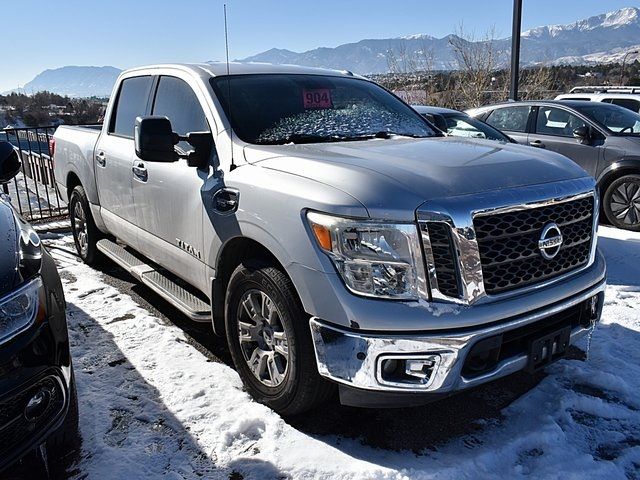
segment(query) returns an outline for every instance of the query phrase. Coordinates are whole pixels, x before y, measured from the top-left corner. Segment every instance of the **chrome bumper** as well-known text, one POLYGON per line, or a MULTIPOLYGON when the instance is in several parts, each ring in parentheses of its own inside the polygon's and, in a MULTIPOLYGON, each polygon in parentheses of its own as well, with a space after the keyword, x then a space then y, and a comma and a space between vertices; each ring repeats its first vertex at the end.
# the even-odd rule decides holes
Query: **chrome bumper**
MULTIPOLYGON (((576 305, 604 291, 605 280, 583 292, 544 309, 497 324, 470 330, 411 335, 371 334, 359 333, 328 325, 314 317, 310 322, 319 373, 330 380, 355 388, 380 392, 405 392, 446 393, 471 387, 496 379, 526 368, 529 361, 527 353, 508 358, 499 363, 490 372, 471 378, 465 378, 461 371, 468 352, 478 341, 540 320, 576 305), (429 357, 434 362, 428 379, 419 384, 393 383, 382 378, 382 361, 395 358, 412 359, 423 359, 429 357)), ((588 333, 589 329, 578 326, 571 331, 571 344, 588 333)))

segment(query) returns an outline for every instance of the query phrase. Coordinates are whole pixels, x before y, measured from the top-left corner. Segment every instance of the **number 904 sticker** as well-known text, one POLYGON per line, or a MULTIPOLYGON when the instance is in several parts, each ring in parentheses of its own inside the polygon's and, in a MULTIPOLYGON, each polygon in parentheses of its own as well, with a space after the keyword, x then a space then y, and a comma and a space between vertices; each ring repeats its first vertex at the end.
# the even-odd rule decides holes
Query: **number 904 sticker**
POLYGON ((319 89, 303 89, 303 101, 305 109, 325 109, 332 108, 331 90, 327 88, 323 88, 319 89))

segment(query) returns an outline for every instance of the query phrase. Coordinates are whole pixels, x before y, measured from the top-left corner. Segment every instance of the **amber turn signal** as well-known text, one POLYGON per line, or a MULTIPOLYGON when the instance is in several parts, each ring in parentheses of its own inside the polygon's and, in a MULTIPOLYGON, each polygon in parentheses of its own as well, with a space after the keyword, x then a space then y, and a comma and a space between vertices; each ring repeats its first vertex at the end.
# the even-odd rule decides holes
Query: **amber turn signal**
POLYGON ((324 250, 331 251, 332 243, 331 238, 331 234, 328 228, 325 226, 313 223, 312 225, 312 229, 318 243, 324 250))

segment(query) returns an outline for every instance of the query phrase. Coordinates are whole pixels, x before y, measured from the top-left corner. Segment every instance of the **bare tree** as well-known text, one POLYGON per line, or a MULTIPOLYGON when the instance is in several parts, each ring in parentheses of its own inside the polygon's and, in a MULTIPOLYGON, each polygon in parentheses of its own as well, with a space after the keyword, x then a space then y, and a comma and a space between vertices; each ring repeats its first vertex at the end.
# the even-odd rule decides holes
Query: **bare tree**
POLYGON ((519 89, 521 99, 526 100, 535 100, 544 99, 550 96, 555 96, 556 92, 554 86, 556 80, 554 75, 552 69, 543 65, 525 69, 521 73, 521 81, 519 89))
POLYGON ((458 73, 456 82, 459 100, 463 106, 468 108, 481 106, 492 100, 505 98, 507 90, 506 82, 500 81, 496 74, 499 69, 506 64, 506 52, 499 49, 494 28, 489 29, 482 37, 478 38, 472 33, 466 32, 461 23, 455 34, 449 37, 449 44, 452 50, 454 61, 454 68, 458 73))

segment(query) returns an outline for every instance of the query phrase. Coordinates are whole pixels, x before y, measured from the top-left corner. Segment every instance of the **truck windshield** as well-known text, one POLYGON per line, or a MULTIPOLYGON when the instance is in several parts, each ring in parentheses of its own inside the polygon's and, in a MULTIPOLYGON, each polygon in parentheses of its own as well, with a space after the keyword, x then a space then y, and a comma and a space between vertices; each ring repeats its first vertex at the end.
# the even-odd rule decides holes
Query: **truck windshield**
POLYGON ((211 78, 211 84, 236 134, 245 142, 256 144, 312 143, 389 138, 393 136, 426 137, 439 135, 424 119, 405 104, 379 86, 366 80, 333 76, 290 74, 256 74, 211 78))
POLYGON ((640 135, 640 115, 626 108, 605 103, 586 102, 582 105, 574 107, 581 113, 598 123, 612 133, 619 135, 640 135))

